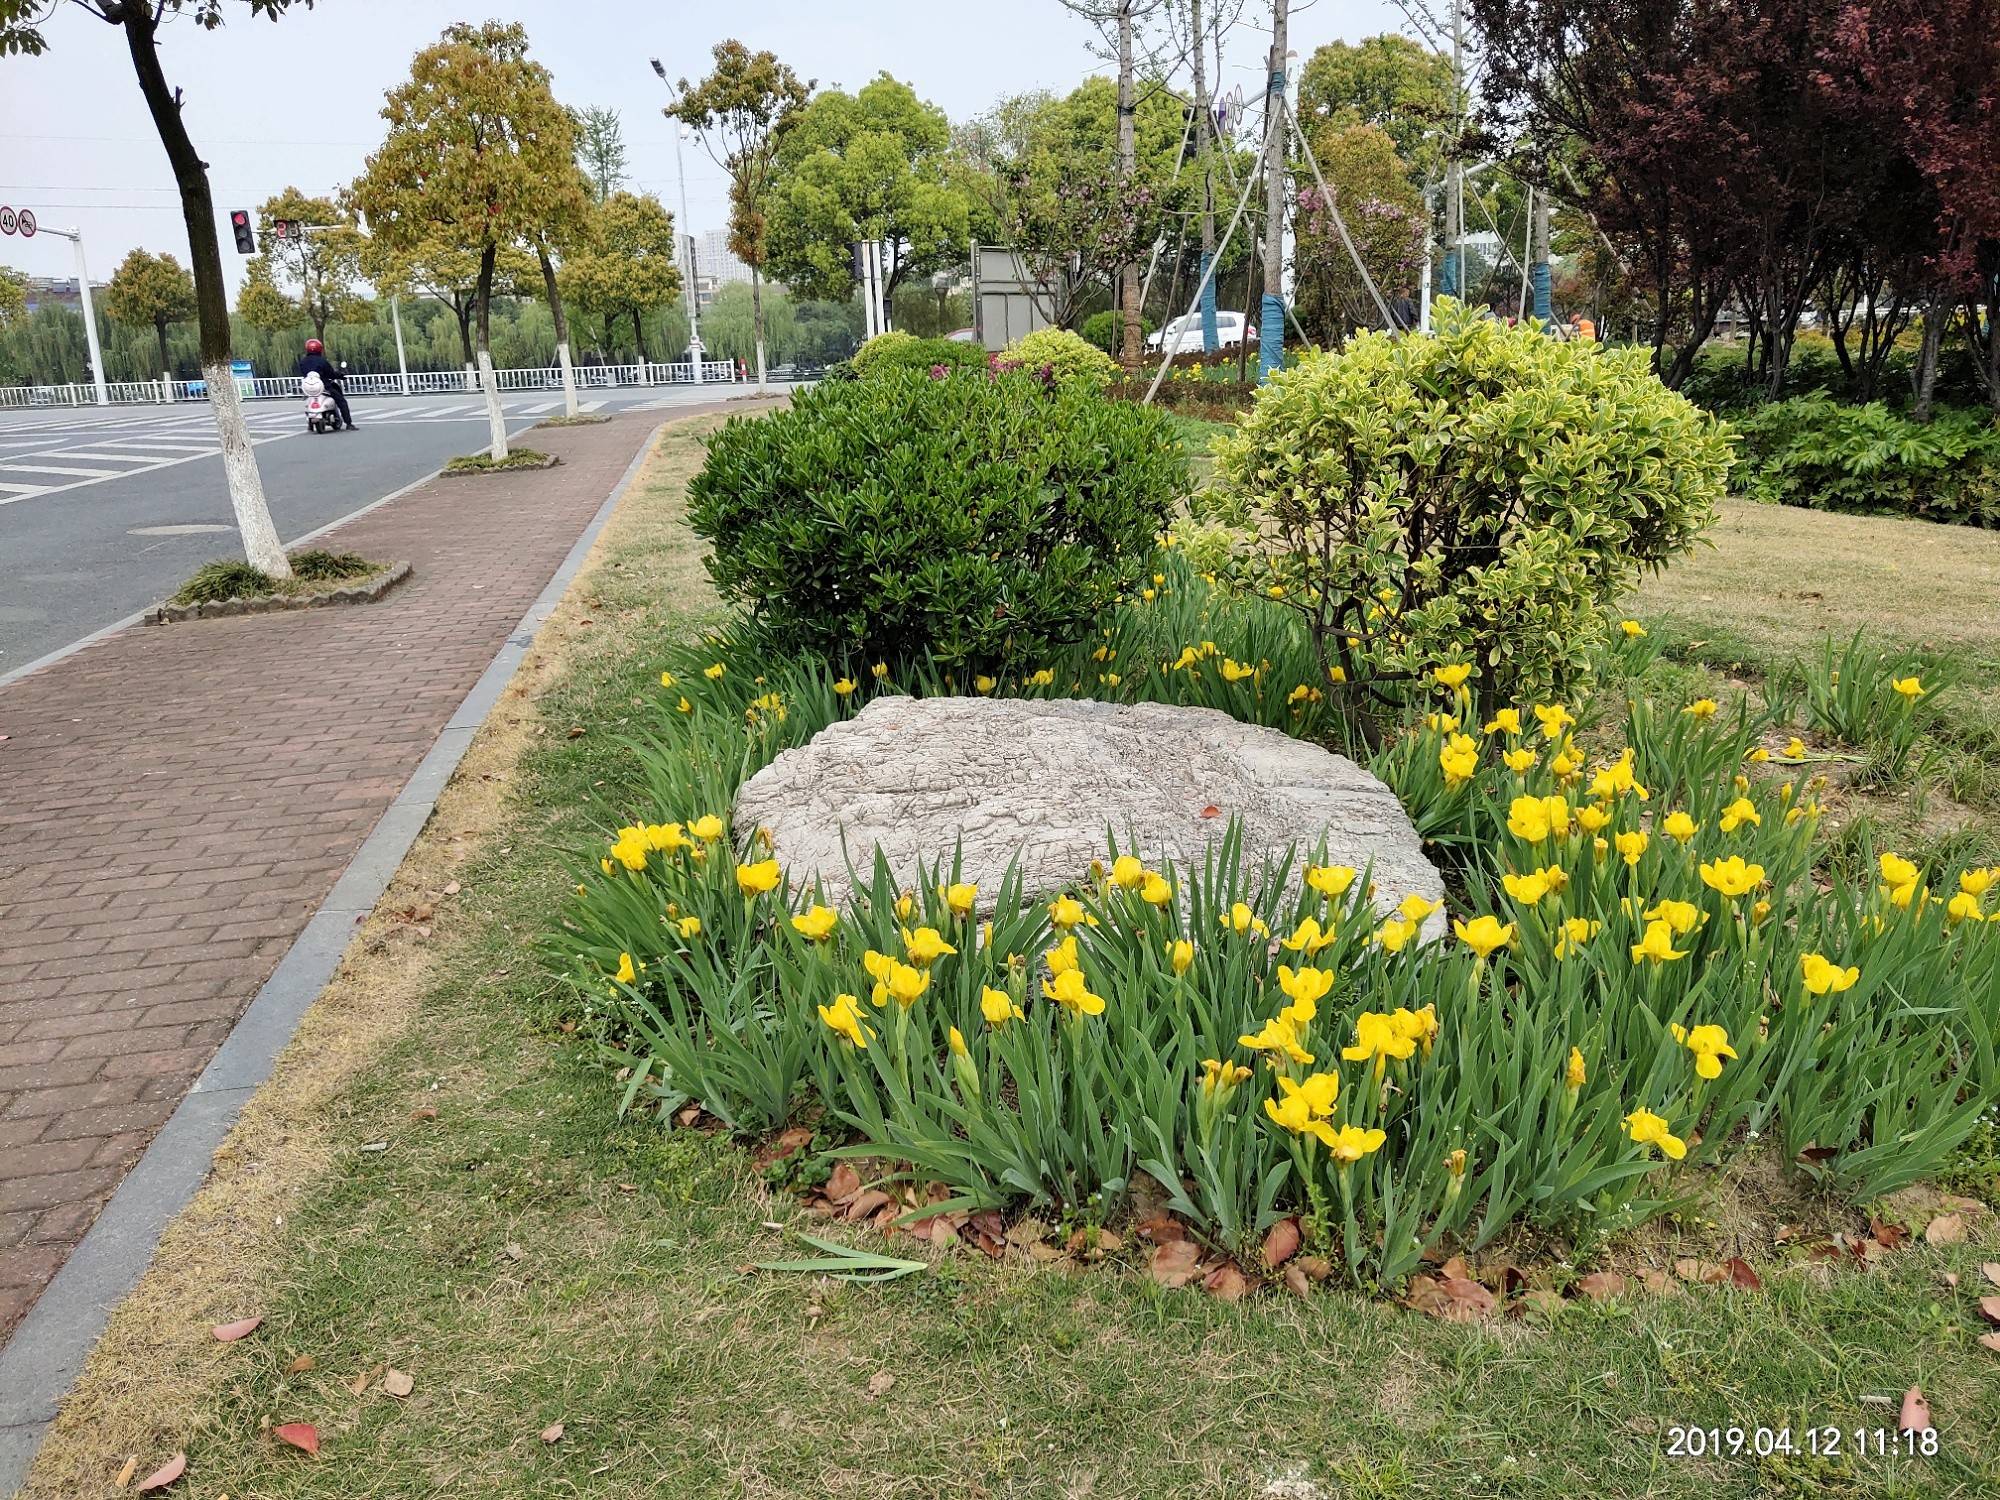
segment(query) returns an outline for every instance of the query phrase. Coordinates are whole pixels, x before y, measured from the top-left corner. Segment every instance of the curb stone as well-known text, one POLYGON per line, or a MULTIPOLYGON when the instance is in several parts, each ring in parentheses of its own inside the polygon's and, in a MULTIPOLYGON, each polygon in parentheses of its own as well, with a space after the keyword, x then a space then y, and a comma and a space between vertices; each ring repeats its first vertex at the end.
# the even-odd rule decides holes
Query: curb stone
POLYGON ((516 628, 500 648, 207 1066, 0 1351, 0 1495, 12 1495, 22 1484, 50 1424, 117 1305, 143 1277, 164 1229, 190 1202, 209 1174, 213 1156, 234 1125, 243 1105, 268 1078, 301 1019, 329 982, 361 919, 371 911, 426 823, 437 798, 629 487, 671 417, 652 426, 631 461, 516 628))
POLYGON ((282 612, 291 610, 365 603, 378 601, 389 589, 411 575, 412 567, 408 561, 398 561, 365 583, 339 586, 302 595, 233 596, 227 600, 178 605, 164 601, 146 612, 143 623, 156 625, 208 618, 282 612))

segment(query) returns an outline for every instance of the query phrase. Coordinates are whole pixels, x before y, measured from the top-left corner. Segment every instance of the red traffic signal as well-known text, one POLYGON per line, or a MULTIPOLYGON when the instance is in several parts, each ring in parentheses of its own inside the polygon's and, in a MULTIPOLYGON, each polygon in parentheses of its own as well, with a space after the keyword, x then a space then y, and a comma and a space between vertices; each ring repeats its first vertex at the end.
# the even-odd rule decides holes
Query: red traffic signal
POLYGON ((248 210, 235 210, 230 212, 230 221, 234 235, 235 245, 239 253, 249 255, 256 253, 256 246, 248 210))

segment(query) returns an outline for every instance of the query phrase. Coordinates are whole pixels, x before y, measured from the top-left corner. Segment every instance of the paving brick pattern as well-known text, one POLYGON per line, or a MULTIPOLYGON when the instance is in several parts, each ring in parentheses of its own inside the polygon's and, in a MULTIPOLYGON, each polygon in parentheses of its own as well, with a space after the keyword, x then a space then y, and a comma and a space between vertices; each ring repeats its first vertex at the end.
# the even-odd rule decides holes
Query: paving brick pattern
POLYGON ((0 967, 0 1343, 4 1341, 197 1076, 609 492, 658 417, 632 413, 604 425, 536 433, 535 442, 565 460, 553 471, 432 482, 330 534, 325 545, 414 563, 414 575, 378 604, 127 629, 0 691, 0 967))

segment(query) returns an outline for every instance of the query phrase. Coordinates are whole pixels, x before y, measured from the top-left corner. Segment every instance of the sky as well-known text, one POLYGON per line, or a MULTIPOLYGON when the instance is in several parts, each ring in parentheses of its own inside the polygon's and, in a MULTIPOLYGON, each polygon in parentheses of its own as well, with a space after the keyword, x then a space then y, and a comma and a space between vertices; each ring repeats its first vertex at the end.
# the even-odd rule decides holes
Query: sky
MULTIPOLYGON (((657 55, 674 78, 705 73, 712 44, 727 37, 772 50, 803 76, 852 90, 886 69, 960 121, 1002 96, 1038 87, 1064 91, 1107 64, 1091 54, 1092 28, 1053 0, 589 0, 322 0, 273 22, 250 19, 246 5, 230 3, 225 27, 205 33, 183 19, 162 28, 162 54, 168 80, 181 88, 191 134, 207 160, 227 273, 233 288, 242 272, 222 217, 231 208, 252 208, 288 185, 323 194, 351 180, 380 138, 382 95, 406 76, 409 57, 454 20, 519 19, 564 103, 616 108, 622 115, 632 186, 657 193, 680 220, 673 133, 659 111, 668 94, 647 63, 657 55)), ((31 208, 45 224, 82 230, 92 280, 102 282, 134 246, 188 256, 177 196, 118 31, 74 4, 60 4, 45 29, 49 49, 42 57, 0 57, 0 204, 31 208)), ((1401 28, 1393 0, 1317 0, 1292 9, 1291 45, 1301 58, 1321 43, 1401 28)), ((1224 87, 1257 93, 1269 34, 1268 5, 1249 0, 1226 53, 1224 87)), ((724 177, 695 140, 684 144, 688 224, 695 233, 724 226, 727 210, 724 177)), ((0 236, 0 263, 42 277, 74 275, 73 251, 66 239, 0 236)))

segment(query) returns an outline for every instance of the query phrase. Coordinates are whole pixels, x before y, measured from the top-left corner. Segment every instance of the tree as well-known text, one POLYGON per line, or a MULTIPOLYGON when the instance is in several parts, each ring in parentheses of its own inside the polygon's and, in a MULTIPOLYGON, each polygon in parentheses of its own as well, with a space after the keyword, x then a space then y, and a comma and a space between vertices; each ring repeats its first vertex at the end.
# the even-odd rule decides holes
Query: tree
POLYGON ((885 303, 905 280, 962 263, 967 253, 971 203, 967 185, 949 158, 951 128, 942 110, 919 99, 911 88, 884 73, 852 95, 829 89, 814 96, 780 146, 769 220, 770 270, 797 294, 843 301, 853 284, 851 247, 860 240, 874 240, 884 246, 888 270, 885 303))
MULTIPOLYGON (((364 276, 384 295, 419 295, 429 297, 450 310, 459 333, 463 367, 469 372, 477 369, 472 334, 480 261, 479 253, 445 244, 441 238, 393 248, 372 236, 364 242, 361 263, 364 276)), ((536 264, 520 247, 508 246, 498 252, 492 284, 495 294, 516 294, 536 279, 536 264)))
POLYGON ((648 359, 643 322, 643 312, 675 298, 683 284, 676 262, 677 247, 673 219, 655 196, 618 191, 597 208, 579 248, 566 258, 560 273, 569 297, 578 306, 609 321, 621 315, 630 317, 640 359, 648 359))
POLYGON ((681 79, 677 103, 665 112, 696 130, 709 154, 730 176, 730 249, 751 271, 758 388, 766 385, 766 353, 763 303, 763 272, 769 258, 769 201, 782 141, 798 122, 813 87, 767 50, 753 54, 741 43, 730 39, 713 46, 714 70, 697 85, 681 79))
POLYGON ((105 311, 110 320, 135 327, 153 326, 158 338, 160 371, 171 371, 167 334, 168 326, 196 315, 194 280, 171 254, 154 255, 136 247, 118 267, 107 286, 105 311))
POLYGON ((1918 361, 1913 415, 1926 421, 1932 413, 1940 343, 1955 309, 1964 304, 1965 324, 1978 358, 1976 365, 1996 415, 2000 410, 2000 236, 2000 36, 2000 4, 1993 0, 1856 0, 1840 6, 1837 26, 1822 53, 1823 81, 1891 138, 1931 198, 1928 243, 1924 247, 1923 342, 1918 361), (1978 303, 1986 301, 1986 331, 1982 340, 1978 303))
POLYGON ((1072 326, 1099 284, 1122 295, 1122 273, 1178 222, 1176 215, 1196 206, 1199 181, 1184 159, 1182 137, 1187 125, 1179 100, 1150 79, 1134 115, 1134 168, 1127 174, 1118 167, 1116 86, 1109 78, 1089 78, 1066 97, 1032 94, 999 101, 982 130, 995 220, 1002 238, 1021 256, 1041 289, 1042 313, 1059 326, 1072 326))
POLYGON ((314 336, 324 339, 329 321, 360 321, 365 315, 365 300, 354 289, 359 276, 359 256, 364 239, 351 218, 332 198, 309 196, 292 186, 264 201, 257 213, 259 242, 275 287, 297 303, 298 318, 312 325, 314 336), (282 239, 273 230, 278 220, 294 227, 282 239))
MULTIPOLYGON (((1426 213, 1421 195, 1410 180, 1407 165, 1386 130, 1374 124, 1321 122, 1311 133, 1313 153, 1363 261, 1385 296, 1411 295, 1425 255, 1426 213)), ((1336 344, 1355 328, 1379 326, 1380 313, 1347 252, 1317 187, 1309 177, 1297 195, 1297 231, 1294 245, 1295 299, 1298 316, 1310 337, 1336 344)))
POLYGON ((17 273, 6 267, 0 267, 0 327, 25 314, 26 298, 24 281, 17 273))
MULTIPOLYGON (((164 21, 185 15, 206 31, 224 22, 224 0, 73 0, 82 10, 122 30, 138 84, 175 177, 189 239, 200 339, 200 363, 217 429, 231 501, 249 563, 273 577, 290 577, 290 568, 263 495, 260 475, 231 370, 231 331, 212 200, 205 165, 181 118, 181 93, 167 82, 157 48, 157 31, 164 21)), ((0 54, 40 55, 47 45, 40 24, 55 8, 43 0, 0 0, 0 54)), ((247 14, 277 19, 293 0, 243 0, 247 14)))
POLYGON ((615 109, 588 106, 577 114, 577 162, 590 181, 593 197, 600 203, 625 183, 628 150, 623 142, 621 117, 615 109))
POLYGON ((382 146, 370 156, 352 192, 385 256, 432 254, 442 247, 478 257, 473 299, 477 362, 488 411, 491 456, 500 460, 509 450, 490 349, 490 314, 496 271, 503 249, 539 241, 563 219, 575 180, 575 121, 554 98, 547 71, 527 58, 527 37, 521 25, 490 22, 477 27, 460 23, 447 27, 440 41, 415 54, 409 80, 390 91, 381 113, 388 127, 382 146))
POLYGON ((1750 277, 1775 274, 1795 290, 1805 267, 1777 263, 1780 255, 1809 260, 1826 227, 1814 220, 1811 155, 1823 147, 1819 136, 1800 132, 1797 36, 1827 0, 1782 7, 1712 5, 1703 0, 1472 0, 1472 12, 1485 41, 1487 123, 1512 150, 1524 177, 1583 208, 1619 247, 1652 301, 1654 368, 1672 386, 1687 378, 1724 302, 1750 277), (1812 244, 1787 245, 1787 224, 1807 232, 1812 244))
POLYGON ((1360 124, 1378 127, 1387 135, 1415 185, 1421 188, 1438 170, 1455 123, 1453 73, 1450 58, 1405 36, 1386 33, 1351 44, 1337 41, 1318 47, 1307 60, 1300 75, 1298 113, 1308 131, 1322 122, 1335 126, 1360 124))

